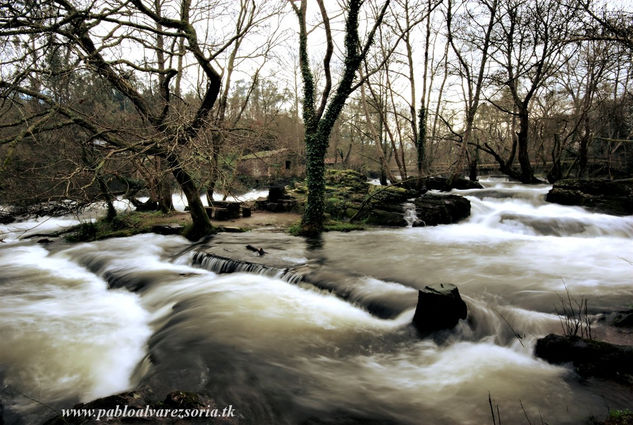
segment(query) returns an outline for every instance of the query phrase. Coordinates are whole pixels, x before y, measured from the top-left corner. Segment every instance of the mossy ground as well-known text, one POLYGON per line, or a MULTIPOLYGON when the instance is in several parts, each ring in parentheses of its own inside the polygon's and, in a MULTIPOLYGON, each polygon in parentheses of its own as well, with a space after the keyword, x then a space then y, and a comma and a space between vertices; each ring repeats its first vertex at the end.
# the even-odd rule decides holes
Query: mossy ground
POLYGON ((132 212, 118 215, 111 220, 100 219, 94 222, 86 222, 74 227, 66 238, 70 242, 82 242, 98 240, 115 237, 124 237, 142 233, 146 233, 151 232, 154 226, 163 225, 173 225, 186 226, 191 222, 189 214, 175 212, 166 214, 159 212, 132 212))

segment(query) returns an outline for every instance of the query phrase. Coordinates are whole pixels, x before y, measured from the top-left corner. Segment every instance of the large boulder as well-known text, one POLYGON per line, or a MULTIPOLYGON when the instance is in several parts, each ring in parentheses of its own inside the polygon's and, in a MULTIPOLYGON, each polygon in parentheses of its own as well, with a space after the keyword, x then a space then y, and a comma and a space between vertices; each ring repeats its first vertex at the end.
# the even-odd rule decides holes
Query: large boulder
POLYGON ((629 215, 633 214, 633 179, 608 181, 610 180, 566 179, 557 182, 546 196, 546 201, 566 205, 574 205, 587 207, 599 212, 616 215, 629 215))
POLYGON ((579 374, 585 377, 594 376, 613 379, 633 384, 633 347, 617 345, 599 341, 585 339, 575 336, 564 336, 551 334, 538 340, 535 349, 535 355, 553 364, 572 363, 579 374))
POLYGON ((418 292, 418 301, 413 320, 413 324, 423 336, 436 331, 454 328, 460 319, 466 319, 467 315, 467 306, 460 296, 458 288, 455 285, 447 283, 442 283, 427 286, 418 292))
POLYGON ((450 224, 458 222, 468 217, 470 213, 471 206, 469 200, 459 195, 443 195, 427 193, 414 201, 416 209, 417 219, 413 226, 433 226, 443 224, 450 224))

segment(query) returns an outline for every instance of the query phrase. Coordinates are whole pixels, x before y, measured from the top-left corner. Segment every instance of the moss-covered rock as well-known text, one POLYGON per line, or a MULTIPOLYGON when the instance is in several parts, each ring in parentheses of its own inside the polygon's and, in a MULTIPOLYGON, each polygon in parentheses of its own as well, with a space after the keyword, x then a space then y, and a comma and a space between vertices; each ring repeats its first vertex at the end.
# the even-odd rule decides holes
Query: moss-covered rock
POLYGON ((371 197, 370 204, 372 208, 375 208, 392 211, 403 211, 401 205, 409 199, 415 196, 415 191, 395 186, 388 186, 384 187, 374 186, 369 192, 369 196, 371 197))
POLYGON ((384 226, 404 227, 408 224, 404 218, 404 211, 392 211, 380 209, 370 209, 367 213, 364 218, 364 222, 368 224, 384 226))
POLYGON ((325 175, 326 186, 333 186, 341 188, 349 188, 352 192, 363 193, 367 193, 369 186, 367 179, 363 174, 353 170, 347 170, 327 169, 325 175))

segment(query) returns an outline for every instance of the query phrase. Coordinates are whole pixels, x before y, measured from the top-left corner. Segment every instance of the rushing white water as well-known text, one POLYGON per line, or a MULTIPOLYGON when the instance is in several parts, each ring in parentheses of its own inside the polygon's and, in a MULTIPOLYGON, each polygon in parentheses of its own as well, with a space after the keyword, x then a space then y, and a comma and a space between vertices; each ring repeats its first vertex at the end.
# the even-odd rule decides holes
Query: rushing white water
POLYGON ((490 424, 488 393, 499 406, 504 424, 526 423, 521 403, 534 423, 581 424, 589 415, 605 416, 606 408, 631 407, 631 393, 581 383, 569 368, 550 365, 532 355, 536 338, 561 328, 555 308, 566 287, 574 297, 587 297, 592 312, 618 310, 632 303, 633 217, 615 217, 544 203, 547 186, 524 187, 490 179, 485 190, 456 191, 471 199, 472 217, 457 225, 347 233, 327 233, 319 243, 305 243, 289 236, 269 233, 222 234, 209 243, 225 248, 228 256, 248 243, 279 253, 292 264, 305 262, 316 270, 310 276, 326 291, 300 279, 281 280, 284 273, 244 273, 220 274, 192 265, 194 255, 185 239, 151 234, 55 248, 55 253, 27 242, 0 244, 0 338, 0 375, 5 409, 34 424, 51 413, 29 398, 57 407, 143 385, 159 394, 177 389, 207 392, 220 403, 233 404, 249 424, 301 424, 312 417, 333 425, 353 416, 359 422, 414 424, 490 424), (435 282, 457 283, 468 305, 470 317, 453 331, 435 339, 420 340, 410 323, 419 287, 435 282), (369 312, 374 305, 389 306, 395 313, 383 319, 369 312))
POLYGON ((36 246, 17 246, 0 250, 0 338, 3 347, 0 351, 0 365, 7 394, 13 395, 11 408, 28 418, 31 411, 42 407, 33 400, 44 403, 84 401, 122 391, 129 387, 131 373, 145 352, 144 345, 151 332, 148 323, 148 313, 140 305, 138 296, 127 291, 108 290, 104 281, 63 256, 51 255, 43 248, 36 246))

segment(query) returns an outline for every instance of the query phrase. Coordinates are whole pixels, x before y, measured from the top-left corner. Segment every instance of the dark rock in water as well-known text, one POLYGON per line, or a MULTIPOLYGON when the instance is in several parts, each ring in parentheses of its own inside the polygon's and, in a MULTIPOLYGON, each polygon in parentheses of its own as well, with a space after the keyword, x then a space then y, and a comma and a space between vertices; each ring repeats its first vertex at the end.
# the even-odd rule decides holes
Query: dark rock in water
POLYGON ((243 205, 242 210, 242 217, 247 218, 247 217, 251 217, 252 214, 251 209, 250 207, 244 207, 243 205))
POLYGON ((628 383, 633 383, 633 347, 617 345, 599 341, 583 339, 579 337, 565 336, 551 334, 538 340, 535 349, 535 355, 553 364, 572 363, 579 374, 584 377, 594 376, 604 378, 612 379, 628 383))
POLYGON ((42 238, 37 241, 38 244, 48 244, 52 243, 52 240, 51 240, 47 238, 42 238))
POLYGON ((404 227, 408 224, 404 218, 404 211, 402 207, 398 206, 400 210, 398 211, 390 211, 379 209, 373 209, 369 211, 366 216, 365 221, 368 224, 382 226, 391 226, 404 227))
POLYGON ((572 205, 588 207, 599 212, 616 215, 628 215, 633 214, 633 179, 611 181, 607 180, 566 179, 557 182, 546 196, 546 201, 566 205, 572 205))
POLYGON ((339 217, 342 212, 350 211, 353 213, 347 215, 360 220, 364 220, 367 224, 383 226, 388 226, 405 227, 407 223, 404 217, 405 211, 402 204, 416 194, 415 190, 394 186, 379 187, 375 186, 364 196, 357 198, 338 199, 332 198, 326 200, 326 211, 335 217, 339 217))
POLYGON ((413 319, 413 324, 422 335, 426 335, 433 332, 446 329, 450 329, 456 326, 459 320, 467 318, 467 306, 460 296, 458 288, 452 284, 445 283, 443 284, 436 284, 427 286, 418 292, 418 301, 415 313, 413 319))
POLYGON ((458 222, 468 217, 471 209, 470 202, 466 198, 456 195, 441 195, 428 193, 414 200, 418 221, 413 226, 432 226, 442 224, 450 224, 458 222))
POLYGON ((8 213, 0 212, 0 224, 7 225, 5 224, 10 224, 16 221, 16 217, 8 213))
POLYGON ((617 313, 617 314, 613 321, 613 325, 617 327, 626 327, 630 328, 633 327, 633 310, 629 310, 627 311, 621 312, 617 313))
POLYGON ((178 391, 169 393, 162 402, 155 401, 152 393, 141 391, 135 391, 101 398, 87 403, 76 404, 73 408, 88 411, 93 410, 94 414, 90 416, 69 416, 63 417, 59 415, 46 421, 43 425, 96 425, 104 423, 116 425, 129 424, 174 424, 204 424, 237 425, 241 422, 233 406, 219 406, 211 399, 202 394, 178 391), (181 416, 187 413, 182 409, 187 409, 189 417, 181 416), (177 417, 180 412, 181 417, 177 417))
POLYGON ((184 225, 172 225, 169 224, 165 225, 154 225, 151 230, 154 233, 162 235, 177 235, 182 233, 184 229, 184 225))

